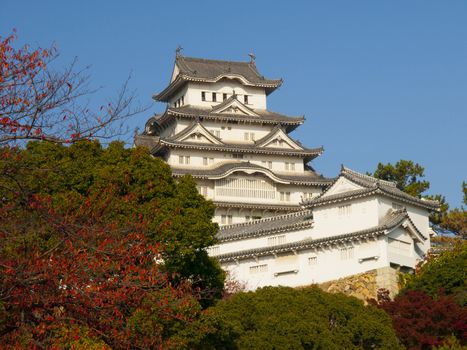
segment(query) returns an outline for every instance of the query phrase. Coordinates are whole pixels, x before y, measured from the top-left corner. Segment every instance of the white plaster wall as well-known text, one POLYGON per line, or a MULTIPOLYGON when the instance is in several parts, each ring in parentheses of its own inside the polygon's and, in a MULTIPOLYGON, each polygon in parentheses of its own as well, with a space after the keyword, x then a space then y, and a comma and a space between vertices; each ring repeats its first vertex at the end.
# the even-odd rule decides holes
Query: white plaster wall
POLYGON ((233 158, 235 153, 236 152, 224 153, 213 151, 198 151, 190 149, 172 149, 168 161, 171 166, 179 167, 186 167, 182 164, 179 164, 179 160, 178 156, 183 155, 190 155, 190 168, 195 168, 210 169, 215 168, 227 162, 231 163, 235 162, 239 163, 244 162, 248 162, 270 170, 275 173, 286 175, 303 175, 305 171, 303 159, 295 157, 289 156, 253 154, 237 153, 242 155, 242 159, 233 158), (212 158, 214 159, 212 164, 204 165, 203 160, 204 157, 212 158), (286 166, 286 162, 295 164, 294 170, 285 170, 286 166), (271 169, 269 166, 269 162, 271 162, 271 169))
POLYGON ((393 200, 388 198, 382 197, 378 197, 379 205, 379 210, 378 215, 381 219, 389 210, 394 208, 393 205, 405 207, 409 216, 417 228, 427 239, 420 245, 422 249, 425 253, 430 249, 431 244, 429 230, 429 211, 426 209, 418 207, 405 203, 399 201, 395 199, 393 200))
POLYGON ((270 133, 274 126, 273 124, 268 124, 260 125, 262 124, 239 123, 217 122, 213 120, 207 120, 203 122, 203 126, 210 131, 213 130, 219 131, 220 137, 223 142, 237 144, 253 144, 255 139, 256 140, 260 139, 270 133), (254 140, 245 141, 245 132, 254 133, 254 140))
POLYGON ((217 223, 221 226, 223 226, 221 219, 221 215, 232 215, 232 224, 242 223, 246 222, 246 216, 249 216, 251 218, 255 216, 256 217, 266 218, 271 217, 277 215, 285 214, 286 212, 278 210, 270 210, 248 209, 236 209, 218 208, 215 212, 213 219, 213 221, 217 223))
POLYGON ((335 204, 331 204, 315 208, 313 211, 317 236, 317 238, 327 236, 353 232, 373 227, 378 225, 378 203, 376 198, 363 198, 357 200, 335 204), (350 213, 348 214, 339 215, 339 206, 342 206, 350 204, 350 213))
MULTIPOLYGON (((337 245, 331 249, 318 249, 302 250, 294 257, 292 252, 288 257, 281 256, 275 257, 272 255, 262 257, 240 260, 238 263, 232 262, 222 264, 223 267, 236 279, 247 283, 247 290, 253 290, 260 287, 269 286, 303 286, 315 283, 321 283, 333 280, 387 266, 387 262, 384 258, 372 259, 361 261, 359 253, 359 243, 354 246, 354 253, 353 257, 343 260, 341 258, 341 253, 337 245), (267 271, 254 273, 250 272, 250 266, 267 265, 267 271), (316 264, 310 264, 309 258, 316 257, 316 264)), ((382 253, 382 247, 384 244, 384 238, 371 242, 373 252, 382 253)))
POLYGON ((217 245, 219 247, 218 254, 223 254, 241 251, 243 250, 252 249, 271 246, 269 239, 270 238, 281 236, 285 236, 285 243, 290 243, 312 238, 313 232, 313 227, 308 229, 274 234, 270 234, 263 236, 258 237, 232 241, 226 241, 221 243, 217 245))
POLYGON ((414 252, 414 243, 412 238, 408 234, 406 230, 401 227, 398 227, 387 236, 386 239, 388 241, 387 252, 389 262, 396 265, 409 267, 414 268, 417 263, 417 256, 414 252), (397 241, 408 243, 403 245, 407 249, 402 249, 394 244, 399 242, 397 241), (396 241, 392 240, 390 239, 395 239, 396 241))
POLYGON ((191 82, 187 84, 188 90, 185 97, 185 104, 204 107, 210 107, 218 104, 222 102, 222 94, 225 93, 230 97, 234 90, 238 97, 239 101, 243 103, 243 95, 248 95, 248 102, 247 106, 254 109, 267 109, 265 89, 256 87, 244 86, 239 80, 229 80, 225 79, 215 83, 195 83, 191 82), (211 102, 212 92, 218 93, 217 98, 217 102, 211 102), (202 90, 206 92, 206 101, 202 101, 201 95, 202 90))
MULTIPOLYGON (((172 97, 168 102, 169 106, 171 107, 175 107, 175 103, 180 97, 180 100, 182 96, 184 97, 183 102, 185 103, 181 104, 180 103, 180 106, 187 105, 187 96, 188 86, 186 86, 183 88, 172 97)), ((181 99, 180 102, 181 103, 181 99)))

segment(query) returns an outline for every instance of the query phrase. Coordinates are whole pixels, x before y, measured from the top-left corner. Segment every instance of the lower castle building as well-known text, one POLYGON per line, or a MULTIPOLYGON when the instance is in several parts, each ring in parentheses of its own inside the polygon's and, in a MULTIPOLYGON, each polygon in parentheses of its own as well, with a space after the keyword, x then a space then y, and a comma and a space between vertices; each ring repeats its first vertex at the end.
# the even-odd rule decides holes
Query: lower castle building
POLYGON ((214 221, 220 225, 219 244, 210 248, 210 255, 216 257, 233 278, 245 283, 249 290, 268 285, 300 286, 328 281, 376 269, 388 268, 411 270, 423 258, 430 246, 429 212, 437 209, 437 202, 421 200, 399 191, 393 183, 372 178, 343 167, 337 179, 326 178, 317 173, 311 163, 325 151, 322 147, 309 148, 288 135, 305 121, 303 116, 289 116, 267 109, 267 97, 282 85, 282 79, 267 79, 257 71, 254 55, 249 62, 223 61, 184 57, 178 49, 169 86, 153 98, 166 104, 165 112, 149 118, 142 133, 135 135, 135 145, 147 146, 153 155, 163 159, 171 166, 174 177, 191 174, 197 183, 199 192, 216 205, 214 221))
MULTIPOLYGON (((297 212, 264 219, 254 222, 221 227, 218 235, 219 244, 210 249, 211 255, 217 257, 231 277, 245 284, 247 289, 251 290, 265 286, 301 286, 330 281, 373 270, 390 268, 407 272, 412 270, 424 257, 430 246, 430 229, 428 219, 429 213, 437 208, 437 202, 415 198, 397 189, 394 183, 376 179, 343 167, 339 176, 320 196, 303 202, 303 209, 297 212)), ((389 287, 383 283, 381 287, 389 287)))

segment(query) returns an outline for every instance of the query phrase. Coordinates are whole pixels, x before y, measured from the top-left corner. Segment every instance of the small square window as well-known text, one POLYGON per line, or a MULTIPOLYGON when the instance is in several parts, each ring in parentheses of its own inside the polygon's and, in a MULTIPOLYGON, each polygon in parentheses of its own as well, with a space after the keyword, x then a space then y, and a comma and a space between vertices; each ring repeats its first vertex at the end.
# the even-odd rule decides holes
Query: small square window
POLYGON ((212 95, 212 101, 215 102, 217 101, 217 96, 215 92, 213 92, 212 95))
POLYGON ((248 104, 248 95, 244 95, 244 103, 247 104, 248 104))
POLYGON ((203 90, 203 92, 201 92, 201 97, 202 101, 206 101, 206 94, 203 90))
POLYGON ((225 93, 223 93, 223 100, 226 100, 227 98, 227 94, 225 93))

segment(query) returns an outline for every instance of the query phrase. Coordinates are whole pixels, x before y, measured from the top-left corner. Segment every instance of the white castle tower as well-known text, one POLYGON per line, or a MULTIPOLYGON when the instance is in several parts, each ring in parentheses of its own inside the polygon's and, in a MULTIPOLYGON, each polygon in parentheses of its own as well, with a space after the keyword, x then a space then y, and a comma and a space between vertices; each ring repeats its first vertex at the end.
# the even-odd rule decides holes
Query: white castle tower
POLYGON ((211 60, 183 57, 178 50, 170 83, 163 91, 153 97, 157 100, 168 104, 165 112, 149 119, 142 134, 135 136, 135 144, 148 147, 153 155, 163 158, 171 167, 175 177, 191 174, 197 182, 200 193, 216 203, 215 221, 222 226, 217 234, 218 244, 209 248, 210 255, 216 257, 233 278, 245 282, 248 289, 271 285, 300 286, 324 282, 376 270, 376 285, 389 289, 394 294, 397 288, 397 271, 412 271, 425 256, 430 246, 429 213, 438 209, 438 202, 415 198, 399 190, 394 183, 373 178, 344 167, 336 179, 327 179, 317 174, 308 164, 323 152, 322 148, 309 149, 290 137, 289 133, 303 123, 304 118, 287 116, 267 110, 267 96, 282 84, 282 80, 266 79, 257 71, 253 55, 250 62, 235 62, 211 60))
POLYGON ((191 174, 197 182, 200 193, 216 204, 215 221, 222 225, 246 222, 300 210, 300 201, 318 196, 332 181, 317 174, 308 164, 323 152, 323 148, 307 148, 288 134, 304 122, 304 116, 292 117, 273 112, 267 109, 267 97, 282 84, 282 80, 266 79, 258 72, 253 54, 249 62, 235 62, 183 57, 178 49, 169 85, 161 92, 154 96, 155 100, 168 103, 165 112, 149 119, 142 134, 135 136, 135 144, 149 147, 153 155, 163 158, 171 167, 175 177, 191 174))

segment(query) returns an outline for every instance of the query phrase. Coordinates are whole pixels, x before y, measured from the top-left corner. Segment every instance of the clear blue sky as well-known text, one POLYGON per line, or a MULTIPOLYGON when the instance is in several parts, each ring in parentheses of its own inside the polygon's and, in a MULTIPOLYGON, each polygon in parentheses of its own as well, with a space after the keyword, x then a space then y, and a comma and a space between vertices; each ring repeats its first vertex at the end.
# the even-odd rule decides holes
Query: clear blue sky
MULTIPOLYGON (((305 115, 307 122, 292 135, 310 147, 324 145, 326 152, 313 163, 316 170, 329 177, 337 175, 341 163, 361 172, 374 170, 378 162, 395 162, 401 159, 414 160, 425 167, 426 178, 431 182, 430 193, 444 193, 452 207, 461 205, 461 182, 467 178, 467 0, 433 1, 425 0, 347 1, 96 1, 40 1, 2 0, 0 8, 0 34, 6 36, 15 26, 21 41, 47 48, 54 41, 62 55, 59 65, 77 56, 82 66, 91 64, 92 84, 104 87, 94 98, 100 100, 115 93, 128 75, 132 74, 131 87, 136 90, 142 104, 151 103, 151 95, 161 90, 168 82, 173 64, 175 47, 182 45, 186 56, 247 61, 249 52, 256 53, 258 70, 267 77, 284 79, 284 85, 269 97, 269 109, 289 115, 305 115)), ((150 112, 134 118, 130 126, 142 128, 150 112)), ((151 112, 163 111, 163 104, 153 104, 151 112)))

